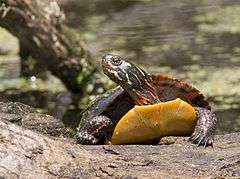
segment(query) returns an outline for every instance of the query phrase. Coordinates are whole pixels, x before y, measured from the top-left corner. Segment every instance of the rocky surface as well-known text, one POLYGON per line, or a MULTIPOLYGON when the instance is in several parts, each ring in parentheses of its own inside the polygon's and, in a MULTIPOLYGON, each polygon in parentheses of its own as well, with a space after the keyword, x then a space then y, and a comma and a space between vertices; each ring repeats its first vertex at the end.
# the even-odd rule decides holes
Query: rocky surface
POLYGON ((58 119, 55 118, 49 115, 39 113, 33 108, 29 106, 19 102, 0 102, 0 119, 2 119, 16 124, 28 129, 50 136, 60 137, 61 136, 69 136, 71 135, 71 131, 65 128, 64 124, 58 119))
POLYGON ((0 106, 0 177, 13 178, 34 178, 38 175, 38 178, 164 178, 168 177, 175 178, 191 178, 195 177, 200 178, 240 178, 240 133, 235 133, 216 136, 214 148, 209 147, 205 149, 189 143, 185 137, 168 137, 163 139, 159 145, 136 145, 114 146, 107 145, 101 146, 84 146, 76 144, 73 139, 61 137, 62 135, 54 135, 43 127, 36 127, 47 125, 49 121, 53 120, 51 116, 36 113, 26 106, 22 108, 26 112, 19 112, 13 115, 11 110, 6 110, 9 103, 5 104, 3 102, 0 106), (35 121, 33 128, 31 122, 25 122, 24 125, 21 121, 35 121), (42 124, 38 125, 42 119, 38 116, 44 116, 42 124), (13 123, 9 121, 17 121, 19 122, 13 123))

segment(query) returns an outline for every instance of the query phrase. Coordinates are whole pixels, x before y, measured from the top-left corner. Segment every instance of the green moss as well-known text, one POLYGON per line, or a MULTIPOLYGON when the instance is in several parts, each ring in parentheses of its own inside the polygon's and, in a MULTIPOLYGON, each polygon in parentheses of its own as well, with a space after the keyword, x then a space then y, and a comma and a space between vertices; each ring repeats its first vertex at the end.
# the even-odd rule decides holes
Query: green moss
POLYGON ((13 55, 17 54, 19 50, 19 46, 17 38, 16 38, 7 31, 4 29, 0 27, 0 52, 1 52, 7 55, 13 55))
POLYGON ((235 34, 240 33, 240 6, 238 5, 234 6, 229 6, 221 8, 220 8, 216 11, 209 12, 195 17, 195 21, 199 23, 200 23, 198 27, 200 31, 211 33, 230 33, 235 34))
POLYGON ((56 78, 55 77, 51 77, 46 81, 39 79, 35 79, 37 80, 33 81, 30 79, 19 78, 9 79, 2 79, 0 85, 0 91, 3 91, 7 89, 19 89, 22 91, 34 90, 43 91, 50 91, 55 92, 64 91, 65 89, 61 82, 56 78))

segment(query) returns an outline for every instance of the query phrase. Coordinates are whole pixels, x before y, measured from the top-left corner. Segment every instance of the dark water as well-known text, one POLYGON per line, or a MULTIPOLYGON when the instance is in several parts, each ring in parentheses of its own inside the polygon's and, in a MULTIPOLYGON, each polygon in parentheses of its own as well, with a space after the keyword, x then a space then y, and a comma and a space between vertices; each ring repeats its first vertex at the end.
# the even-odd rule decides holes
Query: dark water
MULTIPOLYGON (((98 60, 104 53, 116 53, 127 57, 150 72, 168 74, 187 81, 191 83, 202 91, 207 95, 219 118, 218 133, 227 133, 236 131, 240 131, 240 46, 240 1, 236 0, 216 0, 212 1, 202 0, 197 1, 187 0, 160 1, 156 0, 131 0, 120 1, 108 0, 59 0, 66 14, 66 23, 80 32, 89 49, 95 56, 98 60)), ((59 96, 65 96, 55 92, 45 92, 40 92, 40 97, 34 92, 37 101, 45 101, 38 104, 33 102, 39 108, 49 109, 51 114, 59 113, 51 110, 55 108, 59 96)), ((32 100, 23 100, 27 102, 32 100)))
POLYGON ((68 24, 80 30, 83 34, 88 43, 90 49, 100 56, 105 52, 114 51, 132 58, 144 64, 155 65, 164 65, 176 67, 192 64, 220 66, 239 64, 239 60, 230 59, 235 56, 239 56, 239 52, 233 51, 235 47, 238 47, 238 34, 231 32, 231 28, 236 28, 237 24, 233 19, 232 23, 226 24, 227 27, 225 31, 221 30, 221 23, 217 22, 222 20, 223 25, 227 21, 235 16, 237 20, 239 13, 233 11, 239 10, 240 2, 236 0, 224 1, 225 0, 205 1, 178 0, 170 1, 117 1, 105 0, 99 1, 96 0, 92 1, 83 1, 86 3, 81 3, 77 0, 62 6, 65 8, 68 19, 68 24), (215 31, 211 30, 216 27, 215 31), (229 60, 231 60, 231 64, 229 64, 229 60), (226 15, 230 17, 223 17, 226 15))

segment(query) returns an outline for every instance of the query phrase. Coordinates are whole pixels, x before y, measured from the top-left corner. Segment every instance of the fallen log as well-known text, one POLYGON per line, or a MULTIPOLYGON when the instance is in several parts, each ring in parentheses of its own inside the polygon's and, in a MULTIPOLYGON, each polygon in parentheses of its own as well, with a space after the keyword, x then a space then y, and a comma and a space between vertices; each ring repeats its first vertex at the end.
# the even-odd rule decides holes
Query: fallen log
POLYGON ((51 116, 37 113, 26 106, 22 106, 18 112, 13 112, 15 108, 5 106, 15 106, 13 105, 1 103, 0 110, 0 177, 7 178, 105 178, 187 178, 204 177, 219 178, 224 177, 228 178, 233 177, 240 178, 240 133, 235 133, 223 135, 217 135, 216 138, 214 148, 209 147, 207 148, 199 147, 188 142, 186 137, 165 137, 159 145, 136 145, 114 146, 107 145, 97 146, 83 146, 75 143, 74 139, 60 135, 55 135, 55 137, 50 133, 46 133, 44 127, 32 128, 32 123, 26 121, 35 121, 36 126, 47 125, 41 120, 41 116, 44 116, 45 121, 54 121, 51 116))

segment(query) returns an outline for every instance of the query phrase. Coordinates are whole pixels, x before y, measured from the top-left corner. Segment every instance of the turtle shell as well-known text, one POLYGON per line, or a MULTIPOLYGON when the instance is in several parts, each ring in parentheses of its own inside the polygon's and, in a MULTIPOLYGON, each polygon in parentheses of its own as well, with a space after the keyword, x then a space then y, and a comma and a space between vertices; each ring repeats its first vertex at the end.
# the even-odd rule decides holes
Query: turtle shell
MULTIPOLYGON (((154 141, 155 139, 159 139, 164 136, 175 135, 179 135, 183 136, 186 135, 190 135, 193 131, 195 127, 197 118, 194 106, 207 108, 210 109, 209 103, 204 95, 197 89, 187 83, 177 79, 171 77, 159 75, 152 75, 152 77, 158 96, 162 102, 157 104, 152 105, 136 106, 127 113, 120 119, 115 128, 111 140, 111 144, 123 144, 144 143, 148 141, 154 141)), ((134 104, 139 104, 138 102, 134 102, 134 104)))
MULTIPOLYGON (((82 119, 79 126, 80 126, 79 131, 86 131, 91 134, 99 138, 98 136, 106 136, 107 139, 111 139, 114 130, 116 126, 123 116, 137 104, 141 104, 140 99, 132 99, 128 92, 119 87, 100 97, 96 100, 84 111, 82 119), (100 115, 103 115, 107 117, 111 120, 111 126, 108 126, 106 130, 105 129, 106 126, 95 126, 91 120, 95 117, 100 115)), ((204 107, 210 109, 209 105, 206 99, 202 93, 198 90, 190 85, 186 83, 171 77, 159 75, 152 75, 153 82, 152 86, 156 89, 158 97, 161 101, 165 102, 179 98, 193 106, 204 107)), ((170 105, 167 107, 172 109, 171 111, 169 108, 168 112, 172 115, 178 109, 178 105, 170 105)), ((146 108, 141 108, 142 111, 150 109, 151 113, 155 113, 158 108, 154 107, 146 105, 146 108)), ((137 124, 134 124, 138 126, 139 120, 132 120, 137 124)), ((180 134, 186 134, 188 130, 184 131, 180 134)), ((127 136, 132 135, 132 133, 126 133, 127 136)), ((176 124, 175 131, 178 130, 177 126, 176 124)), ((122 127, 117 130, 120 131, 123 129, 122 127)), ((141 132, 141 127, 139 127, 139 132, 141 132)), ((192 126, 191 131, 195 128, 192 126)), ((151 138, 155 138, 154 134, 151 138)), ((165 130, 163 127, 161 130, 165 130)), ((192 121, 189 125, 193 123, 192 121)), ((178 114, 184 115, 180 113, 178 114)))
MULTIPOLYGON (((210 109, 209 103, 206 98, 199 90, 185 82, 168 76, 158 75, 152 75, 153 82, 153 86, 156 88, 157 94, 161 101, 164 102, 172 100, 179 98, 185 101, 194 106, 207 108, 210 109)), ((114 120, 119 120, 126 112, 137 104, 139 104, 138 100, 142 99, 132 99, 128 93, 120 87, 114 89, 94 100, 84 112, 84 117, 82 117, 86 119, 88 118, 92 118, 98 115, 103 114, 110 118, 114 120)))
POLYGON ((158 103, 153 105, 136 106, 123 116, 116 126, 113 133, 111 140, 111 144, 127 144, 144 143, 148 141, 153 141, 162 137, 167 136, 190 135, 193 131, 197 121, 195 109, 190 104, 178 98, 167 102, 158 103))
POLYGON ((208 102, 206 97, 197 89, 189 84, 185 82, 172 77, 160 75, 152 75, 152 77, 154 84, 157 89, 158 90, 156 90, 161 101, 165 102, 171 100, 175 100, 173 99, 179 98, 185 101, 194 106, 208 108, 206 109, 211 109, 208 102))

